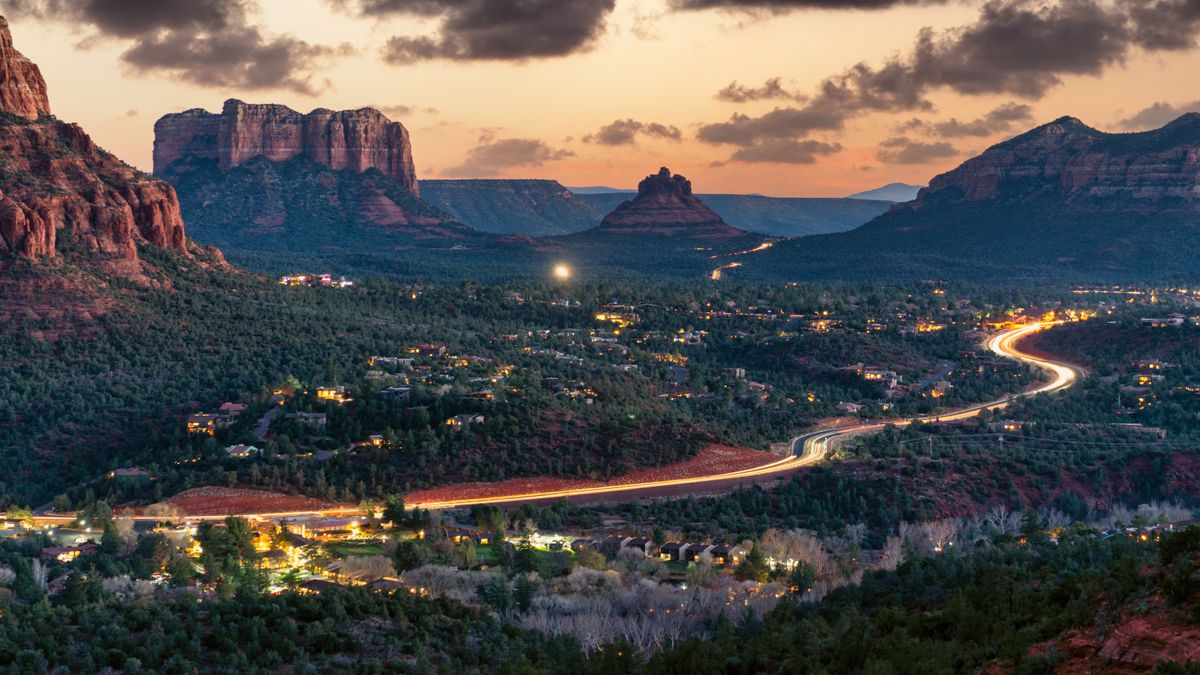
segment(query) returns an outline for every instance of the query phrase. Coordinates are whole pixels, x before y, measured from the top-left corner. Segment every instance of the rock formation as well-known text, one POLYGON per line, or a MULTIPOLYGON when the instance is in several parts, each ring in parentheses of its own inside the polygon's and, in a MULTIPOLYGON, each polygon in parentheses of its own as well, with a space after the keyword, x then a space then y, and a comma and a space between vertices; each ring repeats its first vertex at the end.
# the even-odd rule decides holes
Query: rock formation
POLYGON ((0 105, 10 116, 0 121, 0 155, 6 163, 0 175, 0 253, 28 258, 56 257, 68 253, 102 254, 109 270, 136 276, 141 274, 136 246, 146 243, 186 253, 189 247, 175 191, 168 183, 145 176, 98 147, 80 127, 50 118, 45 83, 37 67, 13 48, 7 22, 0 17, 0 105))
POLYGON ((726 224, 720 217, 693 194, 690 181, 679 175, 672 175, 668 168, 662 167, 658 173, 646 177, 638 184, 638 194, 632 199, 625 201, 602 220, 601 225, 589 232, 599 234, 652 234, 665 236, 704 239, 727 239, 748 236, 744 232, 726 224))
POLYGON ((228 171, 256 157, 281 162, 303 156, 332 169, 359 172, 376 169, 399 183, 415 195, 419 193, 408 132, 402 124, 390 120, 377 110, 368 108, 345 111, 318 109, 305 115, 282 105, 245 103, 232 99, 226 101, 220 114, 194 109, 164 116, 155 123, 154 168, 155 174, 167 176, 187 169, 172 168, 180 159, 216 159, 221 171, 228 171))
POLYGON ((41 116, 50 114, 46 84, 37 66, 15 49, 7 20, 0 16, 0 109, 30 120, 36 120, 41 116))
POLYGON ((851 232, 799 240, 780 245, 754 262, 791 278, 938 278, 1039 281, 1051 278, 1084 282, 1193 278, 1200 249, 1197 236, 1200 211, 1200 114, 1187 114, 1158 129, 1135 133, 1111 134, 1092 129, 1073 117, 1063 117, 991 147, 952 170, 933 178, 913 201, 892 206, 887 212, 851 232))
POLYGON ((894 207, 895 212, 920 211, 944 201, 1017 203, 1042 200, 1049 196, 1063 204, 1066 212, 1081 213, 1114 209, 1137 212, 1156 212, 1166 208, 1192 211, 1200 208, 1200 114, 1189 113, 1159 129, 1131 134, 1108 134, 1088 127, 1076 118, 1064 117, 992 147, 949 172, 935 177, 914 201, 894 207))

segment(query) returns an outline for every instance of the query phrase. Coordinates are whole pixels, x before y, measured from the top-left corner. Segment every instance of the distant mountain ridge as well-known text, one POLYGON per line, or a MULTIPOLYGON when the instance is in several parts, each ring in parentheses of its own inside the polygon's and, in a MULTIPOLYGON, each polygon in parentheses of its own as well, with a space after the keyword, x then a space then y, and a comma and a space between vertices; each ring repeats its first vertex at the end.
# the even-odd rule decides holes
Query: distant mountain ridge
POLYGON ((902 183, 891 183, 881 187, 849 195, 846 199, 856 199, 877 200, 895 202, 905 202, 915 199, 922 186, 913 185, 902 183))
POLYGON ((1063 117, 1003 142, 934 179, 911 202, 896 204, 885 214, 850 232, 805 239, 779 246, 762 257, 763 266, 788 273, 822 276, 919 276, 997 278, 1058 276, 1092 279, 1196 278, 1200 269, 1200 114, 1185 115, 1157 130, 1112 135, 1092 128, 1073 117, 1063 117))
POLYGON ((554 180, 538 179, 467 179, 463 180, 422 180, 423 198, 431 204, 473 228, 489 233, 504 234, 523 234, 536 237, 570 234, 597 226, 603 214, 597 215, 592 205, 554 180))

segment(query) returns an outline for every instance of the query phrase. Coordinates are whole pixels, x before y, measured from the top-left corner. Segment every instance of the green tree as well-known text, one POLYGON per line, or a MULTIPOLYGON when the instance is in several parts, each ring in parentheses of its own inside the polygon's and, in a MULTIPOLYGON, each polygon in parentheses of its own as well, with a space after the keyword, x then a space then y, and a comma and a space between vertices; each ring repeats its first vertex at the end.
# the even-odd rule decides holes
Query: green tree
POLYGON ((427 564, 431 556, 429 548, 422 542, 415 540, 404 540, 398 543, 394 556, 394 564, 396 571, 401 572, 412 570, 427 564))
POLYGON ((735 575, 738 579, 745 580, 751 580, 761 582, 767 581, 770 575, 770 568, 765 556, 756 543, 755 543, 735 571, 735 575))

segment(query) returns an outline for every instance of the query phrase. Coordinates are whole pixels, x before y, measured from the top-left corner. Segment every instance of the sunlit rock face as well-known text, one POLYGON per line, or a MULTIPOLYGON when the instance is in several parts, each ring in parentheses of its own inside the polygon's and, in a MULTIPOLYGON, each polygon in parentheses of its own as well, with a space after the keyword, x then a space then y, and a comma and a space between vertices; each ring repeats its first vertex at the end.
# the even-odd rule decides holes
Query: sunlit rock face
POLYGON ((403 125, 370 108, 342 111, 320 109, 304 114, 278 104, 249 104, 233 99, 226 101, 220 114, 195 109, 163 116, 155 125, 154 167, 155 174, 166 175, 178 160, 186 158, 215 158, 222 171, 227 171, 257 157, 282 162, 303 156, 332 169, 360 172, 375 169, 396 181, 415 195, 419 193, 408 131, 403 125))

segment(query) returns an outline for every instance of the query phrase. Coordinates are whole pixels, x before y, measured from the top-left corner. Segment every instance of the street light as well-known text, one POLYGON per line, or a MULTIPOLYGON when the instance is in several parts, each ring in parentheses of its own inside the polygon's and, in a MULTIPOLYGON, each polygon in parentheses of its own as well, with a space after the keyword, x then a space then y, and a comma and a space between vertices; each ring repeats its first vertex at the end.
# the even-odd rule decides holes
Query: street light
POLYGON ((569 266, 563 263, 559 263, 554 266, 553 274, 556 279, 564 281, 570 278, 571 274, 571 270, 569 266))

